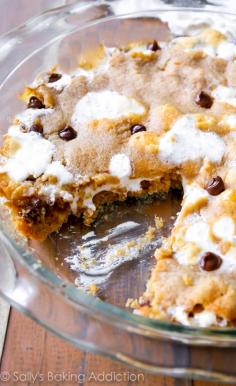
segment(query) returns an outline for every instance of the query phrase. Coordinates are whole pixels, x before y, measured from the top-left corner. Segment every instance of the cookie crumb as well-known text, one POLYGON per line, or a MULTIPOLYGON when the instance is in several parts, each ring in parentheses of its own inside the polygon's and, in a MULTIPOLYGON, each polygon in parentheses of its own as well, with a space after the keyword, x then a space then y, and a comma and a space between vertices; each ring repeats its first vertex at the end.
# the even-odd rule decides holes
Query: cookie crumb
POLYGON ((96 296, 99 290, 97 286, 96 287, 96 283, 95 285, 94 283, 90 285, 88 289, 88 293, 94 296, 96 296))
POLYGON ((159 217, 160 216, 155 216, 154 221, 155 219, 155 225, 157 230, 159 230, 163 228, 164 224, 163 218, 159 217))
POLYGON ((136 308, 139 307, 139 304, 137 300, 138 299, 128 298, 126 303, 126 307, 132 308, 136 308))

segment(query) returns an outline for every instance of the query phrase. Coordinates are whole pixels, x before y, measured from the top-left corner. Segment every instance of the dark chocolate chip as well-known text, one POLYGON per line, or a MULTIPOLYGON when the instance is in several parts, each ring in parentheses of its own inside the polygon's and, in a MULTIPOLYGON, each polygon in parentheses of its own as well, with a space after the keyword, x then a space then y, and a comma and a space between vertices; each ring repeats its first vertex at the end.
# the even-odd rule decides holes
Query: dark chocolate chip
POLYGON ((150 181, 146 180, 142 180, 140 184, 142 189, 145 190, 149 189, 150 185, 151 185, 150 181))
POLYGON ((137 125, 133 125, 130 130, 131 130, 131 133, 132 135, 137 133, 140 132, 145 131, 147 130, 145 126, 140 124, 135 124, 137 125))
POLYGON ((48 81, 48 83, 52 83, 58 81, 60 78, 61 80, 62 75, 57 73, 54 73, 50 74, 48 81))
POLYGON ((30 127, 29 132, 36 132, 42 135, 43 135, 43 129, 42 125, 38 124, 34 124, 30 127))
POLYGON ((41 100, 34 96, 32 96, 32 98, 31 96, 28 104, 28 108, 39 109, 45 108, 45 106, 41 100))
POLYGON ((155 52, 159 50, 161 50, 161 48, 156 40, 152 41, 154 42, 148 44, 147 47, 147 49, 155 52))
POLYGON ((216 176, 218 177, 213 177, 211 181, 208 184, 206 188, 207 192, 211 195, 215 196, 218 195, 225 190, 224 182, 220 176, 216 176))
POLYGON ((149 299, 145 299, 145 301, 143 298, 143 300, 139 302, 140 307, 145 307, 143 306, 150 307, 151 303, 149 299))
POLYGON ((24 133, 26 133, 28 131, 26 126, 24 125, 26 124, 20 123, 20 130, 24 133))
POLYGON ((34 182, 36 179, 34 176, 30 175, 30 176, 26 178, 26 181, 34 182))
POLYGON ((200 266, 203 270, 208 271, 212 271, 216 270, 221 266, 222 262, 222 261, 221 257, 211 252, 206 252, 201 258, 200 262, 200 266))
POLYGON ((38 199, 37 199, 28 204, 22 211, 22 216, 28 221, 32 223, 39 223, 41 220, 41 216, 43 212, 43 210, 45 210, 44 204, 38 199))
POLYGON ((197 315, 195 314, 200 313, 204 311, 204 308, 202 304, 198 303, 196 304, 195 304, 192 310, 192 312, 191 310, 188 314, 189 317, 194 317, 194 315, 197 315))
POLYGON ((60 138, 66 141, 69 141, 74 139, 75 137, 76 139, 77 133, 71 126, 68 126, 64 128, 65 129, 60 130, 58 134, 60 138))
POLYGON ((211 108, 214 101, 214 99, 209 95, 206 92, 202 91, 197 95, 197 96, 195 100, 196 104, 203 108, 207 109, 211 108))
POLYGON ((204 309, 204 308, 202 304, 198 303, 197 302, 194 306, 192 311, 194 314, 199 313, 205 310, 204 309))

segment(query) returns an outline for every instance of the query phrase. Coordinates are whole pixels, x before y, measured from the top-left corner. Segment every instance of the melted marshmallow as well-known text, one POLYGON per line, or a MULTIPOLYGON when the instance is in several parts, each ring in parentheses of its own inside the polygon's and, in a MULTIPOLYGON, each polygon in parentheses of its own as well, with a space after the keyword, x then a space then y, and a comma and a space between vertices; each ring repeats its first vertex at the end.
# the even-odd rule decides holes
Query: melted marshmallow
POLYGON ((236 130, 236 114, 230 114, 226 116, 225 116, 221 122, 221 124, 229 126, 230 129, 235 130, 236 130))
POLYGON ((183 38, 178 38, 173 41, 179 43, 180 43, 181 47, 186 51, 198 51, 198 50, 202 51, 207 55, 213 57, 217 57, 221 58, 225 60, 231 60, 235 58, 236 54, 236 45, 233 43, 227 40, 221 40, 216 46, 207 43, 203 40, 200 38, 202 37, 193 39, 193 37, 185 37, 183 38), (192 41, 192 46, 191 44, 192 41))
POLYGON ((206 310, 203 311, 195 314, 193 320, 192 324, 197 326, 205 328, 213 325, 217 325, 218 324, 217 321, 216 314, 213 312, 206 310))
POLYGON ((224 240, 228 241, 232 240, 232 238, 235 234, 235 226, 234 222, 232 218, 228 216, 223 216, 220 218, 216 220, 213 226, 213 232, 216 237, 224 240))
POLYGON ((213 325, 220 325, 225 326, 227 322, 223 321, 219 322, 218 323, 216 315, 213 311, 203 310, 202 312, 196 313, 193 317, 189 317, 183 306, 177 306, 173 307, 169 307, 168 312, 176 321, 184 325, 191 326, 193 326, 205 328, 209 327, 213 325))
POLYGON ((126 154, 122 153, 118 153, 111 158, 109 166, 109 170, 110 174, 117 177, 121 179, 126 178, 130 176, 132 171, 130 160, 128 156, 126 154))
POLYGON ((208 55, 212 57, 218 57, 227 60, 232 60, 236 55, 236 48, 235 44, 231 43, 232 42, 223 41, 216 47, 214 47, 210 45, 204 44, 200 45, 197 47, 196 48, 200 49, 206 53, 208 55))
POLYGON ((200 200, 208 200, 209 196, 208 192, 204 189, 196 185, 192 184, 193 185, 186 186, 185 190, 184 199, 184 206, 193 204, 199 201, 200 200))
POLYGON ((50 108, 44 109, 46 108, 40 109, 36 109, 28 108, 23 112, 17 115, 16 114, 16 119, 17 119, 22 123, 28 128, 33 125, 36 119, 37 118, 50 114, 54 111, 54 110, 50 108))
POLYGON ((73 176, 65 167, 60 161, 54 161, 50 164, 49 164, 44 174, 45 177, 52 176, 56 177, 57 179, 57 183, 55 184, 50 184, 50 183, 42 186, 40 190, 40 194, 46 195, 52 203, 54 203, 57 197, 61 197, 65 201, 69 202, 73 202, 73 198, 72 194, 64 190, 62 190, 62 186, 73 182, 73 176))
POLYGON ((161 138, 159 146, 159 158, 164 162, 178 165, 188 161, 194 161, 205 157, 209 160, 215 163, 219 163, 224 155, 225 147, 224 141, 216 134, 211 132, 203 132, 195 127, 195 121, 193 117, 189 115, 185 115, 176 121, 170 131, 169 131, 161 138))
POLYGON ((60 185, 56 184, 45 184, 47 185, 43 185, 40 187, 39 194, 42 195, 46 196, 48 200, 52 203, 53 203, 56 201, 57 197, 59 197, 63 198, 64 201, 68 202, 72 202, 73 200, 73 195, 68 192, 64 190, 61 190, 60 185))
POLYGON ((185 241, 195 243, 196 245, 204 250, 215 252, 216 247, 214 243, 211 242, 210 238, 209 227, 208 225, 203 219, 199 218, 199 220, 194 223, 189 225, 186 232, 185 237, 185 241))
POLYGON ((189 319, 187 314, 183 306, 171 306, 170 308, 169 306, 168 312, 176 321, 184 325, 189 325, 189 319))
POLYGON ((236 107, 236 88, 232 87, 227 87, 220 85, 216 87, 212 94, 215 99, 223 103, 226 103, 236 107))
POLYGON ((208 55, 212 57, 216 56, 216 51, 214 47, 213 46, 202 43, 198 43, 200 44, 196 44, 191 50, 192 51, 199 50, 203 51, 206 55, 208 55))
POLYGON ((7 159, 6 163, 1 167, 0 171, 7 173, 12 180, 18 182, 25 180, 27 177, 32 176, 36 178, 43 174, 50 163, 52 159, 53 154, 55 150, 55 146, 49 141, 45 139, 39 134, 34 132, 24 133, 21 132, 18 126, 12 126, 9 130, 8 134, 13 137, 19 144, 19 148, 11 158, 7 159))
POLYGON ((145 56, 152 56, 153 52, 153 51, 147 48, 147 45, 136 45, 138 46, 133 46, 133 47, 129 49, 128 53, 129 53, 133 54, 132 53, 136 54, 140 53, 144 55, 145 56))
MULTIPOLYGON (((203 251, 210 251, 214 253, 219 253, 217 245, 212 242, 210 238, 210 230, 208 225, 200 216, 196 216, 195 222, 188 224, 184 239, 185 243, 189 243, 193 244, 199 248, 199 253, 195 255, 189 259, 189 252, 188 245, 190 244, 185 244, 185 247, 176 249, 175 243, 174 246, 175 254, 175 258, 180 265, 197 264, 201 257, 203 251)), ((191 216, 188 217, 191 218, 191 216)))
POLYGON ((234 43, 227 41, 222 41, 218 46, 216 50, 216 55, 221 58, 227 60, 231 60, 235 58, 236 56, 236 46, 234 43))
POLYGON ((212 233, 222 241, 229 241, 233 243, 229 250, 225 254, 220 250, 220 246, 218 242, 215 242, 211 239, 210 228, 206 221, 202 216, 196 214, 192 216, 188 216, 189 223, 186 230, 184 240, 187 243, 192 243, 200 249, 198 254, 194 258, 189 260, 188 251, 188 244, 183 247, 179 248, 174 245, 175 254, 175 258, 181 265, 198 264, 203 252, 205 251, 209 251, 221 256, 223 263, 219 269, 220 272, 229 272, 236 269, 236 248, 235 225, 232 219, 227 216, 223 216, 216 221, 212 228, 212 233))
POLYGON ((55 161, 48 165, 48 166, 44 174, 46 176, 54 176, 57 178, 57 182, 59 185, 63 185, 72 183, 73 181, 73 176, 65 167, 60 161, 55 161))
POLYGON ((74 127, 78 125, 78 123, 86 123, 93 120, 106 119, 119 119, 124 117, 128 117, 133 114, 138 115, 142 115, 146 112, 144 106, 132 98, 129 98, 114 91, 104 90, 105 91, 94 92, 90 92, 80 99, 77 104, 74 111, 71 121, 74 127))
POLYGON ((92 81, 97 75, 103 74, 107 72, 109 70, 111 57, 116 53, 119 52, 119 49, 115 47, 103 47, 104 49, 104 56, 99 62, 96 67, 89 69, 85 69, 81 67, 79 67, 72 73, 72 77, 77 76, 82 76, 86 78, 88 82, 92 81))

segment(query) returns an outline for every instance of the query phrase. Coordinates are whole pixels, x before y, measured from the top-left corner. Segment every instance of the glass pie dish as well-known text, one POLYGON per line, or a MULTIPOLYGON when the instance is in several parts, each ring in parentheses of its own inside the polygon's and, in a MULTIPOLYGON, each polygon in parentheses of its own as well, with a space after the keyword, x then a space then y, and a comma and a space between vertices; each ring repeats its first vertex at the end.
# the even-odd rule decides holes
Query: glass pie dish
MULTIPOLYGON (((235 328, 207 329, 189 327, 145 318, 134 314, 124 307, 129 296, 134 298, 142 293, 153 263, 152 253, 159 244, 161 236, 168 233, 180 205, 180 201, 175 193, 170 193, 165 201, 139 202, 133 201, 115 206, 112 212, 106 214, 89 230, 74 218, 58 232, 53 234, 43 243, 29 242, 14 233, 7 211, 1 209, 0 260, 0 290, 3 297, 11 304, 56 334, 81 348, 99 353, 148 371, 182 377, 211 379, 236 382, 236 371, 231 365, 236 354, 236 332, 235 328), (118 246, 124 241, 140 238, 154 221, 154 214, 165 218, 165 227, 155 240, 144 248, 138 255, 130 255, 125 258, 110 261, 105 258, 113 246, 118 246), (78 259, 78 251, 81 247, 92 253, 93 265, 78 259), (95 283, 99 289, 96 297, 90 295, 80 289, 95 288, 95 283)), ((21 106, 16 97, 26 84, 31 82, 35 75, 57 63, 65 71, 73 70, 77 65, 79 55, 98 46, 102 42, 107 46, 122 46, 130 42, 145 39, 164 39, 168 31, 166 21, 174 34, 178 36, 210 26, 234 32, 236 14, 216 4, 210 6, 201 1, 198 8, 180 6, 178 2, 140 1, 117 0, 113 1, 78 1, 73 4, 49 11, 29 21, 23 26, 0 38, 1 52, 0 90, 1 96, 0 101, 1 109, 0 120, 2 135, 6 132, 11 119, 21 106)))

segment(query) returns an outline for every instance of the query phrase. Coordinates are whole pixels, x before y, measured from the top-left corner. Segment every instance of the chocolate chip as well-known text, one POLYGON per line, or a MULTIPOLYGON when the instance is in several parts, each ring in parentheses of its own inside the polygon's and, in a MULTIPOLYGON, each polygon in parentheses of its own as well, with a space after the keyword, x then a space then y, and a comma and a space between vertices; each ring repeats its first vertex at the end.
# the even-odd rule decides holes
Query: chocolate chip
POLYGON ((145 126, 140 124, 135 124, 137 125, 133 125, 130 130, 131 130, 131 133, 132 135, 137 133, 140 132, 145 131, 147 130, 145 126))
POLYGON ((45 108, 45 106, 41 100, 34 96, 32 96, 32 98, 31 96, 28 104, 28 108, 39 109, 45 108))
POLYGON ((222 262, 222 261, 221 257, 211 252, 206 252, 201 258, 200 262, 200 266, 203 270, 208 271, 212 271, 216 270, 221 266, 222 262))
POLYGON ((26 126, 24 125, 26 124, 20 123, 20 130, 24 133, 26 133, 28 131, 26 126))
POLYGON ((161 48, 156 40, 152 41, 154 42, 148 44, 147 47, 147 49, 155 52, 159 50, 161 50, 161 48))
POLYGON ((34 124, 30 127, 29 132, 36 132, 42 135, 43 133, 43 129, 42 125, 38 124, 34 124))
POLYGON ((52 83, 58 81, 60 78, 61 80, 62 75, 57 73, 54 73, 50 74, 48 81, 48 83, 52 83))
POLYGON ((195 314, 200 313, 204 311, 204 308, 202 304, 198 303, 196 303, 193 308, 192 311, 191 310, 188 314, 189 317, 194 317, 194 315, 197 315, 195 314))
POLYGON ((144 181, 141 181, 140 186, 141 184, 141 188, 145 190, 149 189, 150 185, 151 185, 150 181, 146 180, 142 180, 144 181))
POLYGON ((197 96, 195 100, 196 104, 197 104, 201 107, 207 109, 211 108, 212 105, 214 100, 212 97, 203 91, 201 91, 197 96))
POLYGON ((69 141, 75 138, 76 138, 77 134, 77 132, 70 126, 65 127, 64 129, 60 130, 58 134, 60 138, 66 141, 69 141))
POLYGON ((151 303, 149 299, 145 299, 145 301, 143 298, 143 300, 139 302, 140 307, 145 307, 143 306, 150 307, 151 303))
POLYGON ((37 199, 28 204, 25 208, 23 208, 21 215, 28 221, 32 223, 39 223, 41 219, 41 216, 45 210, 45 207, 43 203, 38 199, 37 199))
POLYGON ((26 178, 26 181, 34 182, 36 179, 34 176, 30 175, 30 176, 26 178))
POLYGON ((199 313, 205 310, 204 309, 204 308, 202 304, 198 303, 196 303, 193 308, 192 313, 193 311, 193 314, 199 313))
POLYGON ((208 184, 206 188, 207 192, 211 195, 215 196, 218 195, 225 190, 224 182, 220 176, 216 176, 218 177, 213 177, 211 181, 208 184))

